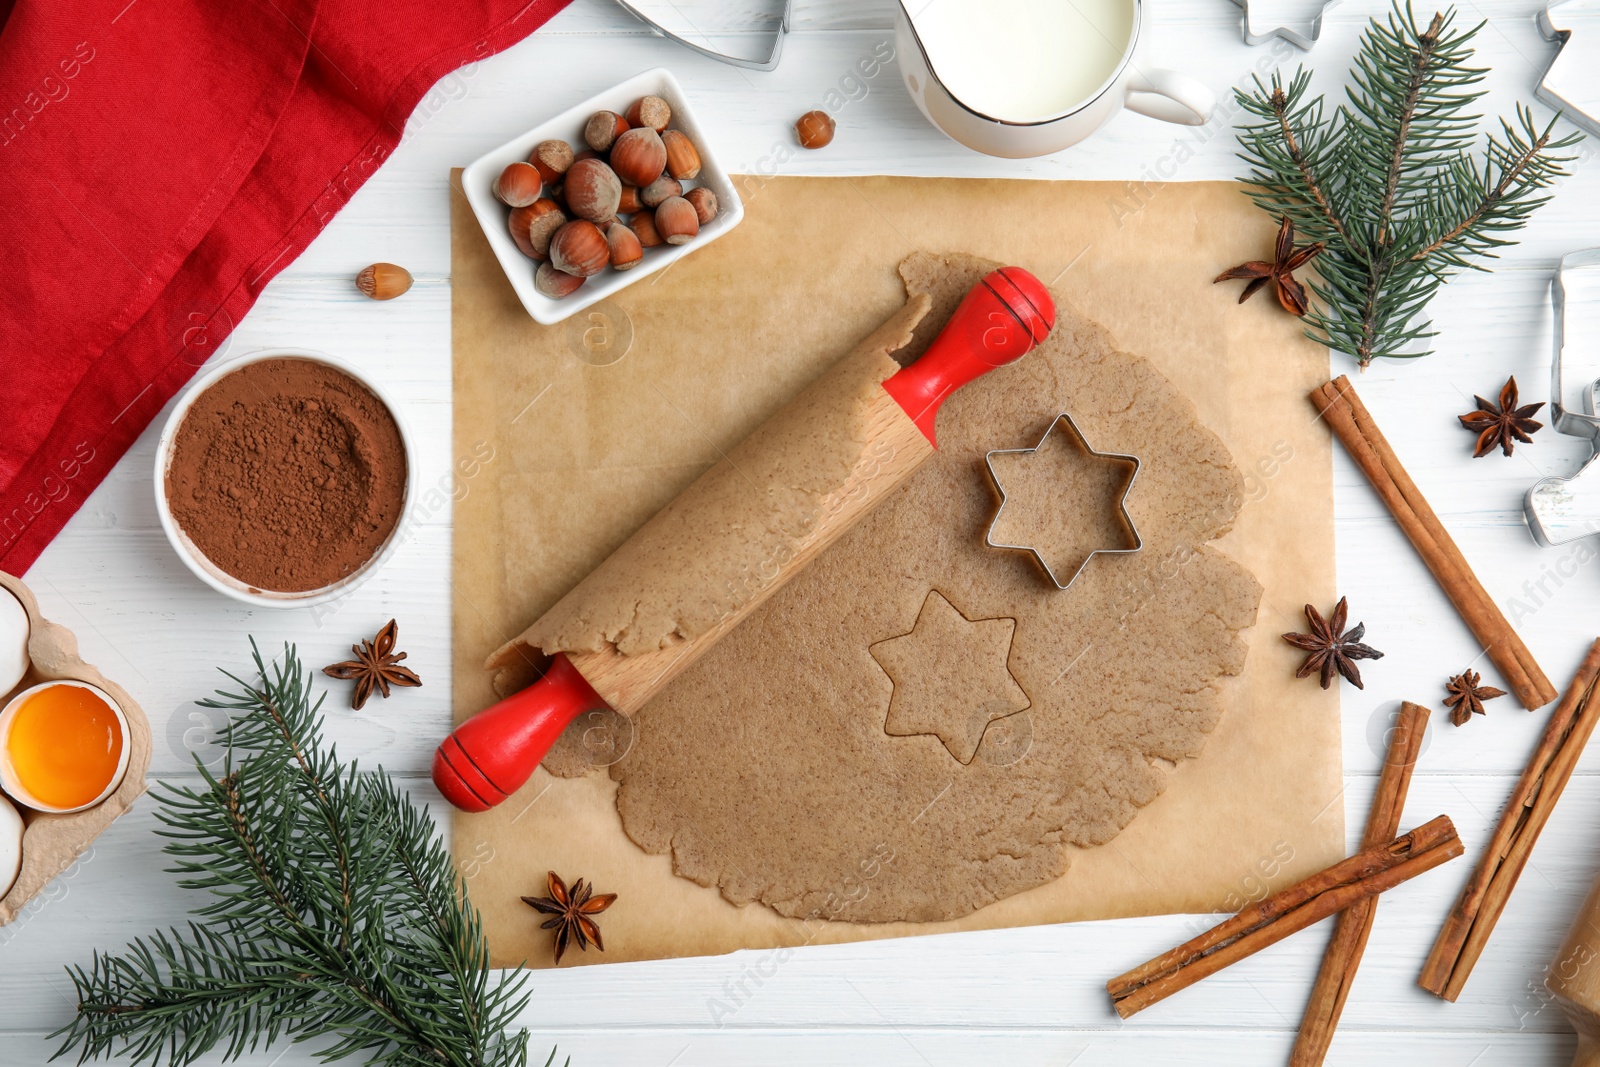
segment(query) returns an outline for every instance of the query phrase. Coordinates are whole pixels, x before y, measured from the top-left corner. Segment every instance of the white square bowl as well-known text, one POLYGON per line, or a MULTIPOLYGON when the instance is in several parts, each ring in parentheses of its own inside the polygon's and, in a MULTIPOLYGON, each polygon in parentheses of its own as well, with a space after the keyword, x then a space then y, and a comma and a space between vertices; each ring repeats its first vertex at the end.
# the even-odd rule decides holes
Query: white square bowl
POLYGON ((464 169, 462 178, 465 195, 503 269, 528 313, 541 324, 554 324, 673 263, 731 230, 744 218, 744 207, 727 173, 719 163, 709 140, 694 116, 676 78, 664 67, 644 72, 585 101, 480 157, 464 169), (492 195, 494 182, 509 163, 527 160, 536 144, 548 139, 560 139, 583 149, 582 132, 587 119, 599 109, 622 113, 635 101, 650 94, 664 98, 672 110, 671 128, 678 128, 695 144, 703 167, 692 184, 708 186, 718 199, 719 214, 686 244, 646 249, 638 265, 624 272, 608 269, 588 279, 579 290, 560 300, 545 296, 533 286, 538 263, 522 254, 511 237, 507 222, 509 209, 492 195))

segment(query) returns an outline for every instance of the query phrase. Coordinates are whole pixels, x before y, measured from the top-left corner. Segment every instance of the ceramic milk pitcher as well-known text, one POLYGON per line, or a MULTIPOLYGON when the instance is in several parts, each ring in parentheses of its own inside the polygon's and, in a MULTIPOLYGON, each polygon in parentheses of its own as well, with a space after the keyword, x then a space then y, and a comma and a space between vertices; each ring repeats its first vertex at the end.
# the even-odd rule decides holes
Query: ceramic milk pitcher
POLYGON ((1110 120, 1122 107, 1168 122, 1201 126, 1210 120, 1216 101, 1200 81, 1175 71, 1151 67, 1140 60, 1143 0, 899 0, 896 15, 896 51, 904 81, 925 117, 954 140, 982 153, 1014 159, 1048 154, 1081 141, 1110 120))

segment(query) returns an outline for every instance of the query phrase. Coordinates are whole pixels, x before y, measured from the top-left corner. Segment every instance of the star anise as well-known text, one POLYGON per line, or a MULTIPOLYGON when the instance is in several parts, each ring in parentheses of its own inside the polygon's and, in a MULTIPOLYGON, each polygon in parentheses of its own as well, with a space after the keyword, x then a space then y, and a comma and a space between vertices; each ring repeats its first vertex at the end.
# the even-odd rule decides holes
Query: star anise
POLYGON ((360 710, 376 688, 385 699, 390 695, 390 687, 419 687, 423 682, 411 669, 397 665, 407 657, 405 652, 393 652, 397 637, 397 623, 392 618, 372 640, 363 640, 360 645, 351 645, 356 658, 323 667, 323 673, 333 678, 356 681, 352 697, 352 709, 360 710))
POLYGON ((586 951, 588 944, 592 942, 600 952, 604 950, 600 929, 592 917, 606 910, 618 898, 616 893, 592 896, 592 886, 580 878, 569 888, 553 870, 548 875, 548 897, 523 896, 521 900, 541 913, 553 916, 540 925, 542 929, 555 929, 555 961, 558 965, 570 939, 575 941, 580 950, 586 951))
POLYGON ((1364 632, 1364 623, 1359 623, 1348 632, 1344 631, 1347 615, 1347 598, 1341 598, 1330 619, 1325 620, 1311 604, 1305 605, 1304 610, 1312 632, 1308 634, 1288 633, 1282 635, 1284 640, 1294 646, 1311 653, 1296 673, 1296 677, 1302 678, 1320 670, 1321 688, 1328 689, 1336 671, 1359 689, 1364 689, 1355 660, 1383 658, 1383 653, 1361 642, 1364 632))
POLYGON ((1451 709, 1450 716, 1453 725, 1463 726, 1473 714, 1485 715, 1484 701, 1506 695, 1504 691, 1491 686, 1479 686, 1480 676, 1476 671, 1468 670, 1447 680, 1446 684, 1447 696, 1444 703, 1451 709))
POLYGON ((1292 223, 1286 216, 1282 218, 1276 241, 1274 262, 1250 261, 1225 271, 1214 280, 1214 284, 1230 280, 1249 280, 1237 302, 1242 303, 1270 283, 1282 307, 1295 316, 1305 316, 1307 309, 1307 298, 1304 288, 1293 276, 1293 272, 1304 266, 1324 250, 1324 245, 1319 242, 1295 248, 1294 243, 1294 229, 1292 223))
POLYGON ((1514 377, 1510 377, 1501 390, 1498 406, 1480 396, 1473 396, 1478 409, 1458 417, 1462 425, 1479 434, 1473 458, 1482 457, 1499 445, 1506 457, 1512 456, 1515 442, 1531 443, 1531 434, 1541 428, 1543 424, 1530 418, 1543 406, 1543 402, 1518 407, 1518 392, 1514 377))

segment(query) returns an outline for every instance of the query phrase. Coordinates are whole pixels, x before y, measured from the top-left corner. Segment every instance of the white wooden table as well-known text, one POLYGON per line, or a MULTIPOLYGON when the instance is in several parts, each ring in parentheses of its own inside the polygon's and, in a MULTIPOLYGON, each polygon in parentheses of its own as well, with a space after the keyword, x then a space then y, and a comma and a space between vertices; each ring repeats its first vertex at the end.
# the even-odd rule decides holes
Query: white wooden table
MULTIPOLYGON (((424 485, 441 485, 450 465, 448 168, 643 68, 667 64, 678 74, 731 169, 789 173, 890 173, 1150 181, 1230 178, 1238 171, 1226 122, 1202 135, 1126 113, 1089 142, 1050 159, 1002 162, 965 151, 925 124, 890 64, 872 80, 856 80, 856 62, 891 40, 889 0, 801 0, 780 69, 769 74, 736 71, 654 38, 608 0, 580 0, 522 45, 444 80, 414 117, 401 148, 234 330, 230 350, 299 345, 333 351, 379 374, 399 400, 419 441, 424 485), (793 117, 824 104, 831 89, 846 98, 833 147, 810 155, 787 150, 793 117), (418 282, 404 299, 380 306, 359 297, 350 279, 373 259, 408 265, 418 282), (1197 153, 1176 166, 1178 141, 1197 153)), ((708 1007, 752 971, 748 955, 540 973, 527 1017, 536 1064, 554 1043, 578 1065, 801 1064, 1278 1064, 1285 1060, 1329 927, 1298 936, 1124 1024, 1109 1009, 1103 980, 1189 936, 1195 917, 1171 917, 802 949, 718 1022, 708 1007)), ((157 525, 151 489, 152 426, 27 576, 46 614, 77 630, 86 656, 137 694, 155 727, 154 779, 193 776, 192 752, 213 756, 211 721, 189 703, 215 686, 215 665, 242 666, 250 633, 267 648, 292 639, 315 665, 394 615, 426 688, 328 717, 342 756, 381 763, 426 795, 429 754, 448 726, 450 515, 443 507, 419 525, 391 563, 335 614, 247 611, 201 586, 172 555, 157 525)), ((1520 517, 1521 494, 1539 475, 1575 470, 1584 448, 1547 430, 1511 458, 1474 459, 1456 416, 1515 372, 1528 400, 1548 397, 1548 280, 1560 253, 1600 243, 1600 165, 1587 158, 1496 271, 1454 280, 1432 306, 1440 353, 1416 363, 1378 365, 1358 380, 1364 398, 1483 580, 1561 688, 1600 626, 1600 572, 1589 549, 1536 549, 1520 517)), ((1542 991, 1542 973, 1600 865, 1600 753, 1584 759, 1461 1001, 1446 1005, 1413 985, 1420 964, 1468 869, 1462 861, 1386 896, 1330 1061, 1342 1064, 1565 1064, 1574 1042, 1542 991)), ((1335 450, 1339 585, 1387 658, 1363 668, 1368 690, 1343 689, 1347 824, 1355 841, 1375 782, 1383 722, 1402 696, 1440 706, 1442 679, 1477 660, 1479 650, 1358 472, 1335 450)), ((70 1017, 73 998, 62 967, 183 917, 191 901, 164 872, 149 799, 117 824, 15 924, 0 930, 0 1067, 43 1064, 50 1050, 41 1037, 70 1017)), ((1449 812, 1474 859, 1544 722, 1503 700, 1467 728, 1453 730, 1438 712, 1403 823, 1449 812)), ((1292 67, 1306 56, 1241 44, 1238 10, 1227 0, 1148 0, 1152 62, 1187 69, 1223 96, 1265 55, 1292 67)), ((1484 0, 1462 6, 1464 20, 1486 19, 1479 56, 1496 69, 1485 113, 1504 113, 1530 94, 1554 49, 1535 28, 1538 0, 1484 0)), ((1338 90, 1357 34, 1380 0, 1351 0, 1332 11, 1313 60, 1324 88, 1338 90)), ((1259 626, 1298 630, 1298 604, 1264 604, 1259 626)), ((249 1063, 312 1064, 305 1048, 259 1054, 249 1063)))

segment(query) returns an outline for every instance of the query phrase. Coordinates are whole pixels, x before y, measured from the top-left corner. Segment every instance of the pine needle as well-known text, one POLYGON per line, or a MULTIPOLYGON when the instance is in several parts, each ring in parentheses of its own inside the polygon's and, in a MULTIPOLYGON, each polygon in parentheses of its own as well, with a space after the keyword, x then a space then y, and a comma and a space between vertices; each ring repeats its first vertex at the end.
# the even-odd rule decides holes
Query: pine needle
POLYGON ((1543 192, 1568 173, 1564 166, 1576 157, 1560 154, 1580 142, 1581 134, 1554 138, 1555 120, 1540 127, 1530 108, 1518 104, 1515 121, 1500 120, 1500 134, 1480 138, 1476 105, 1487 70, 1473 67, 1470 43, 1482 25, 1458 31, 1452 8, 1420 26, 1409 4, 1402 10, 1398 3, 1385 22, 1374 19, 1362 37, 1351 72, 1346 101, 1328 117, 1322 96, 1307 100, 1310 74, 1301 68, 1286 86, 1279 75, 1235 95, 1250 117, 1239 127, 1240 156, 1251 168, 1243 178, 1255 202, 1274 217, 1288 216, 1301 239, 1326 244, 1310 287, 1318 302, 1307 318, 1309 337, 1357 359, 1362 367, 1379 357, 1408 358, 1428 353, 1408 350, 1431 333, 1418 317, 1441 284, 1461 269, 1488 270, 1481 260, 1493 257, 1550 197, 1543 192))
POLYGON ((158 786, 164 849, 183 888, 210 891, 186 929, 163 930, 132 942, 121 956, 98 952, 89 966, 68 968, 79 998, 76 1017, 54 1035, 64 1039, 57 1058, 77 1050, 80 1061, 121 1054, 136 1063, 185 1065, 218 1048, 231 1060, 287 1037, 297 1041, 326 1037, 316 1053, 325 1063, 358 1055, 379 1067, 525 1067, 528 1034, 508 1031, 529 999, 523 974, 491 981, 487 939, 430 819, 382 770, 362 774, 321 743, 320 695, 312 701, 309 674, 287 644, 281 664, 267 665, 251 640, 258 683, 228 675, 241 689, 201 703, 231 712, 226 760, 219 776, 199 764, 203 786, 158 786))

